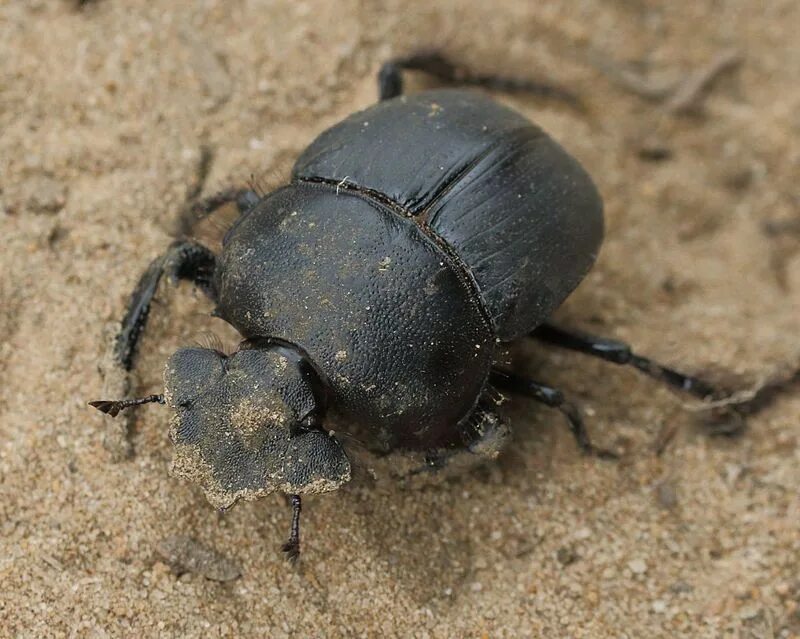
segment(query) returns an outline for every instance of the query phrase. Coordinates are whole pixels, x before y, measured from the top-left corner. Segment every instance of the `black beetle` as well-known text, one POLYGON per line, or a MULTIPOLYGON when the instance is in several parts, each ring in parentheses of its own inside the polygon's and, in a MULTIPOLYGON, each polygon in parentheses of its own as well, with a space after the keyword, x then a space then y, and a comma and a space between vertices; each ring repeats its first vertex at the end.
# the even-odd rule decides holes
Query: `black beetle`
POLYGON ((375 451, 425 451, 429 465, 439 467, 458 451, 481 457, 495 457, 510 433, 495 409, 499 389, 520 393, 563 411, 582 450, 594 452, 577 410, 557 390, 498 368, 494 361, 500 345, 527 335, 619 364, 629 364, 671 386, 704 398, 712 394, 710 385, 634 354, 626 344, 556 328, 545 321, 576 287, 594 263, 603 237, 602 201, 588 174, 557 143, 519 114, 478 93, 447 88, 401 97, 401 68, 427 71, 442 79, 510 89, 540 90, 539 85, 461 73, 440 56, 427 54, 389 62, 379 72, 381 101, 323 132, 297 159, 289 184, 261 198, 249 190, 228 190, 197 205, 205 213, 234 201, 242 214, 225 235, 220 256, 192 241, 177 242, 147 269, 135 291, 114 350, 118 363, 128 371, 158 283, 163 274, 193 280, 217 303, 214 313, 235 327, 245 339, 229 357, 216 349, 183 348, 166 363, 164 394, 131 400, 91 402, 112 417, 124 408, 149 402, 167 403, 174 411, 169 435, 176 447, 173 473, 200 483, 211 503, 220 508, 277 491, 290 495, 293 506, 292 536, 282 549, 293 559, 299 552, 300 495, 333 491, 351 478, 350 460, 333 429, 357 437, 375 451))

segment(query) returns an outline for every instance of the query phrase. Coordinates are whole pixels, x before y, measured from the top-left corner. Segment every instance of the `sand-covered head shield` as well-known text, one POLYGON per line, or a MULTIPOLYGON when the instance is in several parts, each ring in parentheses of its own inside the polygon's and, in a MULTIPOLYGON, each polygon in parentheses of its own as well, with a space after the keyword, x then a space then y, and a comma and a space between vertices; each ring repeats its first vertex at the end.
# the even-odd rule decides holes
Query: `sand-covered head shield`
POLYGON ((174 410, 169 433, 175 447, 172 469, 173 475, 199 483, 211 504, 226 509, 239 499, 254 499, 275 492, 300 495, 332 491, 350 479, 350 464, 338 441, 322 430, 310 426, 320 408, 311 371, 305 369, 302 361, 283 348, 268 346, 257 348, 243 348, 228 357, 214 349, 182 348, 169 359, 164 373, 165 401, 174 410))

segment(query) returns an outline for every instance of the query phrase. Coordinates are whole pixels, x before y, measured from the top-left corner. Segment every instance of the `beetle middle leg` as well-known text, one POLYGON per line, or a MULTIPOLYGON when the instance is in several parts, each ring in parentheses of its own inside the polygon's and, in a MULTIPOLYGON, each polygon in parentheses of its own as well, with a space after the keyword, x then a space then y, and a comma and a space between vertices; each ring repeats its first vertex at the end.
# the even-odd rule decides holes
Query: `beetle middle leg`
POLYGON ((584 453, 594 455, 606 459, 614 459, 618 456, 611 451, 598 448, 592 444, 579 410, 575 405, 567 401, 561 391, 538 382, 497 368, 493 368, 490 375, 490 383, 496 388, 525 396, 551 407, 559 410, 566 419, 577 444, 584 453))
POLYGON ((496 74, 487 74, 475 73, 464 67, 458 65, 437 51, 423 51, 406 56, 395 58, 383 64, 378 74, 379 101, 383 101, 403 94, 402 71, 418 71, 428 74, 444 84, 479 87, 512 93, 525 93, 559 101, 579 110, 584 108, 577 95, 566 89, 557 85, 545 82, 496 74))
POLYGON ((566 330, 551 324, 543 324, 531 333, 532 337, 553 345, 580 352, 620 365, 628 365, 634 367, 646 375, 663 383, 670 387, 704 400, 715 398, 719 393, 713 386, 698 378, 681 372, 634 353, 629 345, 623 342, 600 337, 573 330, 566 330))

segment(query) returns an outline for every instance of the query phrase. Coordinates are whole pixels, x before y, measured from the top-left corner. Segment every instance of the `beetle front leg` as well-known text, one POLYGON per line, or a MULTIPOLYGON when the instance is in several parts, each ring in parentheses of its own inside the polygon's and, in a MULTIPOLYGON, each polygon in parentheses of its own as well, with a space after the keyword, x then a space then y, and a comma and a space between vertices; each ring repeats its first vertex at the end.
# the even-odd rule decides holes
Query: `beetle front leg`
POLYGON ((286 558, 291 562, 295 562, 298 558, 300 553, 300 516, 302 504, 300 495, 293 494, 288 496, 292 509, 292 517, 289 540, 283 544, 282 551, 286 554, 286 558))
POLYGON ((406 56, 393 59, 383 64, 378 74, 379 101, 383 101, 403 94, 403 85, 402 72, 406 70, 426 73, 446 85, 474 86, 494 90, 512 93, 525 93, 562 102, 578 110, 583 110, 583 106, 577 95, 562 87, 550 83, 495 74, 482 74, 473 72, 454 63, 438 51, 423 51, 406 56))
MULTIPOLYGON (((147 322, 152 302, 161 279, 165 274, 174 282, 180 279, 190 279, 212 298, 216 295, 213 286, 213 275, 215 264, 215 255, 203 246, 193 242, 180 241, 172 244, 166 253, 153 261, 138 280, 119 330, 109 351, 105 356, 102 368, 104 379, 103 396, 108 397, 126 397, 131 391, 130 371, 133 367, 138 344, 147 322)), ((129 414, 124 419, 116 420, 110 424, 104 435, 104 445, 116 462, 131 457, 132 449, 130 434, 132 419, 129 414)), ((102 411, 115 414, 129 405, 122 406, 127 400, 103 400, 91 404, 102 411)), ((134 406, 144 402, 128 404, 134 406)))
POLYGON ((618 341, 600 337, 573 330, 566 330, 550 324, 543 324, 531 333, 532 337, 553 345, 580 352, 620 365, 628 365, 634 367, 646 375, 680 391, 685 392, 703 400, 713 399, 719 395, 718 390, 699 378, 685 374, 634 353, 628 344, 618 341))
POLYGON ((605 459, 614 459, 618 457, 614 452, 596 447, 592 444, 579 410, 575 405, 567 401, 561 391, 546 385, 500 369, 493 368, 490 375, 490 384, 496 388, 525 396, 558 410, 564 415, 577 444, 584 453, 592 455, 605 459))
POLYGON ((190 241, 178 241, 173 243, 165 254, 153 260, 139 280, 133 292, 114 345, 114 356, 119 365, 126 371, 131 371, 140 338, 146 325, 152 302, 162 277, 166 274, 174 284, 181 279, 191 280, 213 300, 217 296, 213 284, 213 276, 216 260, 214 254, 204 246, 190 241))
MULTIPOLYGON (((173 243, 165 254, 154 260, 140 278, 132 295, 114 346, 114 356, 120 366, 126 371, 131 371, 139 339, 147 321, 151 303, 161 279, 165 273, 174 284, 182 278, 191 281, 213 300, 217 296, 213 286, 213 276, 216 258, 210 250, 198 243, 187 240, 180 240, 173 243)), ((185 208, 179 219, 179 226, 182 233, 190 233, 192 225, 229 203, 235 203, 240 214, 244 214, 259 202, 259 196, 251 189, 229 188, 197 201, 185 208)))

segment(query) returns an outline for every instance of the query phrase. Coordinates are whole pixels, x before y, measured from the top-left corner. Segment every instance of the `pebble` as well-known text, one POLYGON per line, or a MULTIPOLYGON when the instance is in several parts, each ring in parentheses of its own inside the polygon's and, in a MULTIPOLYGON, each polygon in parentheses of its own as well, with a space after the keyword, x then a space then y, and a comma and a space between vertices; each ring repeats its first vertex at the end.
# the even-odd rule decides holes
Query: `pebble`
POLYGON ((33 213, 50 214, 56 213, 62 209, 66 202, 66 187, 59 182, 47 176, 40 176, 28 180, 24 187, 24 194, 25 208, 33 213))
POLYGON ((647 565, 645 561, 641 559, 635 559, 628 562, 627 566, 634 574, 639 575, 646 573, 647 569, 647 565))
POLYGON ((665 481, 659 482, 656 487, 656 494, 657 500, 660 506, 666 509, 672 509, 677 505, 678 501, 677 491, 673 482, 666 479, 665 481))
POLYGON ((559 563, 563 566, 567 566, 572 564, 576 562, 579 558, 578 554, 573 550, 575 549, 565 546, 558 549, 556 553, 556 558, 559 563))
POLYGON ((683 593, 691 593, 694 589, 692 585, 684 581, 679 580, 673 583, 670 587, 671 592, 678 594, 683 593))
POLYGON ((742 620, 749 620, 757 618, 761 615, 761 609, 755 606, 747 606, 740 611, 738 616, 742 620))
POLYGON ((174 535, 162 539, 157 546, 157 552, 165 560, 164 564, 157 562, 155 567, 162 565, 168 566, 177 574, 182 574, 187 572, 200 574, 213 581, 231 581, 241 576, 242 572, 238 564, 211 548, 190 537, 181 535, 174 535))

